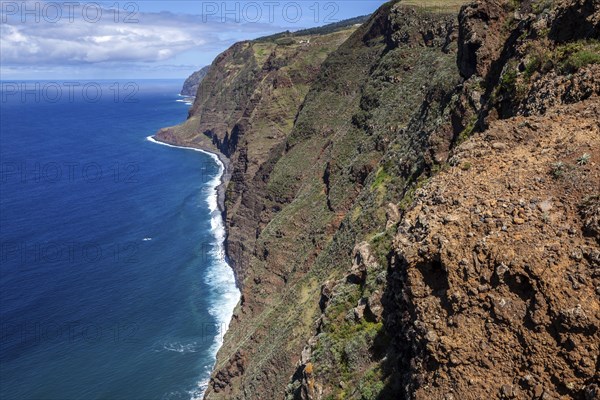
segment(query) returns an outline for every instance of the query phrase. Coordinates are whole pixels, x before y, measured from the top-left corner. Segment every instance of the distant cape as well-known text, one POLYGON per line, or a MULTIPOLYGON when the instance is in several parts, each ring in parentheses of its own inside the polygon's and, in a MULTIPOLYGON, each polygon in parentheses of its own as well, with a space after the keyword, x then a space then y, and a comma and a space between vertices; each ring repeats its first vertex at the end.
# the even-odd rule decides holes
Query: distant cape
POLYGON ((199 86, 201 82, 210 70, 210 66, 206 66, 199 70, 195 72, 186 79, 183 86, 181 91, 181 95, 186 96, 196 96, 197 91, 199 86))

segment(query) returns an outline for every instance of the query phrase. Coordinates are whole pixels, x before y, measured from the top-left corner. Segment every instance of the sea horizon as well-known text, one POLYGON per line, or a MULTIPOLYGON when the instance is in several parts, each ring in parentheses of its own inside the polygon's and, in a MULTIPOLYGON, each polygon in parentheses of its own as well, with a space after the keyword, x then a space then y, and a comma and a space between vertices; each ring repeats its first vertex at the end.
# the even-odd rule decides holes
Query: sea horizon
POLYGON ((2 313, 1 370, 4 377, 0 393, 2 398, 118 398, 201 399, 239 294, 231 268, 226 262, 223 249, 224 231, 222 217, 216 203, 216 189, 223 171, 215 155, 157 145, 146 139, 163 127, 184 121, 188 106, 179 102, 180 79, 140 79, 134 93, 121 85, 118 99, 108 88, 114 80, 92 80, 103 88, 103 96, 93 102, 78 92, 71 98, 65 95, 52 102, 44 93, 3 97, 2 146, 2 270, 0 286, 4 294, 0 307, 2 313), (36 114, 36 123, 22 124, 27 112, 36 114), (10 293, 18 282, 20 291, 10 293))

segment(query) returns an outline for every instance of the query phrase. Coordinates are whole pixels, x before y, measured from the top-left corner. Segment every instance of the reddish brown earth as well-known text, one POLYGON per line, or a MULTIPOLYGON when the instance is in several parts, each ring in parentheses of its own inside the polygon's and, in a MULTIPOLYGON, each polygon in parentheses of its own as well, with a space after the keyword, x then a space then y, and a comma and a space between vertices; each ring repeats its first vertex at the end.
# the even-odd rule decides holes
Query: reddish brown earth
POLYGON ((397 257, 394 268, 405 275, 403 294, 409 298, 415 327, 409 338, 419 344, 417 379, 421 382, 413 396, 420 399, 440 398, 475 399, 489 397, 549 399, 556 398, 598 398, 598 371, 600 348, 600 232, 598 228, 600 177, 600 98, 594 97, 580 103, 552 108, 543 116, 519 117, 493 122, 487 130, 459 146, 448 169, 441 172, 418 192, 414 208, 407 212, 394 240, 397 257))

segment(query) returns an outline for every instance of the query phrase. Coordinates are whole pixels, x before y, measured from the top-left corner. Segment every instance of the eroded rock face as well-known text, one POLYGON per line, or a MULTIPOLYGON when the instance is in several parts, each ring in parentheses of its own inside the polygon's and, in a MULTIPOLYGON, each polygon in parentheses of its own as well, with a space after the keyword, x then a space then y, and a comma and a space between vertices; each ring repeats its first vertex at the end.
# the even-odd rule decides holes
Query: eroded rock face
POLYGON ((600 38, 600 16, 598 13, 598 7, 597 0, 563 0, 562 3, 553 19, 549 35, 552 39, 558 42, 564 42, 582 39, 595 38, 600 38))
POLYGON ((369 244, 367 242, 363 242, 357 245, 356 245, 353 251, 353 264, 350 273, 347 278, 348 282, 356 284, 364 284, 369 269, 374 267, 377 263, 371 252, 369 244))
MULTIPOLYGON (((583 199, 580 205, 580 214, 583 221, 583 227, 585 232, 595 237, 600 243, 600 194, 595 195, 591 195, 583 199)), ((591 157, 590 153, 586 153, 578 161, 581 164, 589 162, 588 155, 590 159, 591 157)))
POLYGON ((543 114, 546 110, 555 105, 575 103, 586 99, 593 95, 600 95, 600 65, 592 65, 587 68, 581 70, 567 76, 558 74, 551 72, 535 81, 531 90, 535 95, 528 96, 520 107, 520 112, 524 114, 543 114))
POLYGON ((507 1, 502 0, 494 0, 490 1, 481 1, 469 3, 462 8, 459 15, 459 30, 458 65, 461 75, 467 79, 474 75, 485 76, 489 72, 490 64, 498 58, 503 47, 507 35, 501 28, 508 17, 507 1))
POLYGON ((417 399, 442 398, 451 391, 458 398, 482 398, 487 396, 507 398, 585 398, 596 391, 597 368, 600 351, 600 265, 593 258, 599 247, 593 238, 585 235, 584 227, 595 222, 595 201, 600 185, 600 164, 578 164, 579 154, 586 152, 600 154, 600 98, 594 97, 578 104, 552 108, 543 116, 496 121, 484 132, 456 150, 455 166, 437 176, 419 192, 415 207, 407 213, 395 239, 397 258, 393 274, 407 275, 404 284, 395 288, 399 309, 412 309, 415 318, 411 326, 403 326, 403 340, 413 343, 411 391, 417 399), (551 168, 557 159, 570 166, 567 175, 552 176, 551 168), (578 212, 582 199, 587 199, 586 211, 578 212), (502 137, 507 146, 493 146, 502 137), (569 146, 562 145, 562 137, 569 137, 569 146))
POLYGON ((458 66, 465 81, 459 92, 460 103, 455 110, 460 114, 452 117, 464 127, 469 128, 469 124, 477 130, 485 129, 490 122, 519 115, 543 114, 552 105, 575 103, 600 92, 600 80, 595 61, 583 61, 586 57, 591 60, 598 51, 597 45, 593 45, 593 40, 598 38, 599 5, 597 1, 577 0, 564 0, 544 3, 524 2, 517 4, 502 0, 476 1, 463 6, 459 15, 459 39, 458 66), (566 33, 557 34, 559 27, 564 27, 566 33), (476 119, 468 122, 476 114, 476 119))

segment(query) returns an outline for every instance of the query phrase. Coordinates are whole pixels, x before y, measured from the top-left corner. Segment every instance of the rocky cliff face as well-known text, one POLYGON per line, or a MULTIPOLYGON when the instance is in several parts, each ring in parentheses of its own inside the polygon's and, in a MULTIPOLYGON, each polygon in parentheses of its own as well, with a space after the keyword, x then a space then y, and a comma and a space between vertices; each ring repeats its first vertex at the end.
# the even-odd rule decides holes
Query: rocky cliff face
POLYGON ((600 161, 600 4, 594 0, 530 1, 479 0, 459 8, 459 2, 448 2, 444 8, 410 1, 387 3, 356 31, 346 29, 312 37, 310 47, 279 38, 237 44, 215 60, 185 124, 159 132, 161 140, 217 149, 230 158, 232 176, 226 192, 227 244, 243 294, 218 359, 207 398, 373 399, 396 398, 597 398, 600 332, 600 235, 599 231, 600 161))
POLYGON ((195 72, 186 79, 183 86, 181 91, 181 95, 186 96, 196 96, 200 84, 210 69, 210 66, 206 66, 201 69, 195 72))
POLYGON ((264 223, 258 214, 264 210, 261 203, 265 197, 264 190, 263 171, 271 167, 273 154, 278 154, 284 148, 286 138, 309 89, 318 75, 321 63, 348 38, 356 28, 353 24, 337 24, 329 29, 306 30, 297 34, 282 34, 253 41, 237 43, 218 57, 200 87, 186 122, 182 125, 163 129, 155 136, 160 140, 176 144, 199 147, 218 152, 228 159, 226 208, 227 230, 227 252, 232 261, 240 285, 244 285, 248 271, 249 260, 259 226, 264 223))
POLYGON ((457 148, 452 159, 454 165, 441 172, 416 193, 414 205, 405 215, 394 239, 388 286, 390 313, 386 321, 390 330, 401 333, 394 337, 400 342, 410 341, 410 362, 407 366, 409 391, 416 398, 474 397, 531 398, 597 398, 600 313, 598 308, 600 255, 597 234, 585 228, 585 207, 597 207, 600 182, 598 151, 600 147, 600 102, 594 99, 551 108, 543 116, 517 117, 491 123, 488 129, 457 148))

